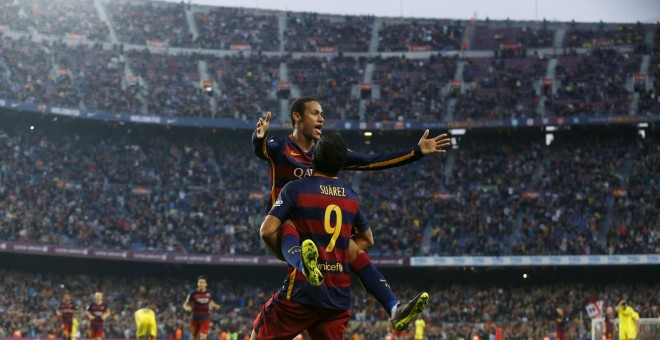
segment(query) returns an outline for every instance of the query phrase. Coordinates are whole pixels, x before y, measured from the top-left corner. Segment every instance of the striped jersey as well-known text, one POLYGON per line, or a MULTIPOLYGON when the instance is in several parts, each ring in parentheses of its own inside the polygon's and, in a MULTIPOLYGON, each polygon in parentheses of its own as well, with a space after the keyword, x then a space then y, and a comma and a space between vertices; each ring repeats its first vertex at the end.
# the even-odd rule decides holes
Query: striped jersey
POLYGON ((77 306, 71 301, 68 302, 62 301, 59 306, 59 311, 61 316, 61 321, 63 324, 72 325, 74 311, 77 309, 77 306))
POLYGON ((90 328, 103 328, 104 324, 104 320, 102 318, 103 314, 109 309, 106 303, 96 304, 98 303, 94 302, 87 307, 86 311, 90 313, 94 316, 90 323, 90 328))
MULTIPOLYGON (((312 164, 313 148, 308 152, 303 151, 294 140, 292 134, 287 135, 281 134, 273 136, 267 136, 262 139, 256 138, 256 129, 252 136, 253 150, 257 157, 269 161, 270 165, 271 191, 267 208, 270 208, 284 185, 290 181, 310 176, 312 172, 312 164)), ((406 151, 381 153, 377 154, 367 154, 355 152, 348 150, 344 170, 381 170, 400 166, 422 159, 421 148, 417 145, 414 149, 406 151)))
POLYGON ((285 298, 298 303, 336 310, 350 310, 350 285, 351 281, 349 261, 348 246, 354 227, 359 232, 365 231, 370 227, 359 207, 358 196, 349 185, 339 179, 314 175, 300 180, 292 181, 285 185, 269 213, 283 221, 291 217, 302 240, 311 239, 317 246, 319 253, 318 266, 324 277, 324 283, 318 287, 311 286, 302 273, 292 266, 288 267, 288 274, 283 286, 278 293, 278 298, 285 298))
POLYGON ((203 291, 194 290, 189 293, 188 298, 189 303, 193 306, 192 315, 192 320, 206 320, 210 319, 210 303, 213 299, 213 295, 211 291, 207 290, 203 291))

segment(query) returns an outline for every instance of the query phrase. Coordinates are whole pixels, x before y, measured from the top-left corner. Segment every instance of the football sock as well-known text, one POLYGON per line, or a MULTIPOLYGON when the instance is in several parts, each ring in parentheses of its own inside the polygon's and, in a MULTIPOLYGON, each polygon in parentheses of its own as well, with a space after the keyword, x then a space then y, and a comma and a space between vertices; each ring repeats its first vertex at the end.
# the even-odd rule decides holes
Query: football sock
POLYGON ((390 316, 391 317, 395 307, 398 302, 392 290, 382 274, 377 270, 370 260, 366 253, 360 253, 351 264, 351 270, 357 275, 365 289, 376 298, 390 316))

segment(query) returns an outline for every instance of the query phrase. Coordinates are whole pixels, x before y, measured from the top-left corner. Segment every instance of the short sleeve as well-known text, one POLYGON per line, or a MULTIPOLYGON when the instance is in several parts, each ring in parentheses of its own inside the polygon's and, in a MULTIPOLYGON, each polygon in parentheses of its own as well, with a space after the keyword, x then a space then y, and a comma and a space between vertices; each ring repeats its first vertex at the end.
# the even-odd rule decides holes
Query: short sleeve
POLYGON ((294 183, 292 182, 285 185, 281 191, 277 199, 274 203, 271 209, 268 214, 278 218, 279 220, 283 221, 290 217, 291 213, 295 207, 296 201, 295 187, 290 184, 294 183))

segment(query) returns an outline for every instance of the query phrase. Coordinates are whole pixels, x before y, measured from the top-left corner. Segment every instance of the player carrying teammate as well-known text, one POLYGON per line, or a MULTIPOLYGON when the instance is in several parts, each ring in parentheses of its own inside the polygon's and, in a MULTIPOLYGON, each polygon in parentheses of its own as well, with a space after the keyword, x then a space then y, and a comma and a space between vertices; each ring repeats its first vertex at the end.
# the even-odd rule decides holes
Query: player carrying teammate
POLYGON ((197 280, 197 289, 190 292, 187 297, 183 305, 184 310, 188 312, 192 312, 192 316, 190 325, 192 334, 194 340, 206 340, 210 329, 210 314, 211 308, 219 309, 221 307, 214 302, 212 292, 207 289, 207 278, 204 276, 199 276, 197 280))
MULTIPOLYGON (((370 228, 360 209, 357 195, 350 186, 336 177, 346 160, 347 147, 338 135, 330 135, 321 138, 316 147, 313 160, 314 172, 312 176, 285 185, 261 227, 262 236, 272 235, 281 227, 281 251, 289 266, 284 286, 265 304, 254 322, 252 339, 290 339, 306 329, 312 338, 341 339, 350 318, 350 296, 349 243, 355 228, 361 234, 370 228)), ((420 293, 411 303, 398 306, 392 321, 395 328, 405 328, 428 304, 428 293, 420 293)))
MULTIPOLYGON (((324 120, 322 108, 318 100, 310 97, 303 97, 294 101, 291 106, 290 117, 294 132, 289 135, 276 135, 270 138, 267 134, 271 115, 269 111, 265 118, 259 118, 256 129, 252 136, 253 150, 259 158, 269 161, 272 190, 269 199, 269 208, 285 185, 290 181, 310 176, 312 172, 312 158, 316 142, 321 136, 324 120)), ((445 152, 444 148, 451 144, 445 134, 432 138, 427 138, 430 131, 426 130, 418 144, 411 150, 378 154, 363 154, 348 150, 344 169, 353 170, 382 170, 407 164, 419 160, 425 155, 445 152)), ((350 263, 351 269, 357 275, 365 289, 376 298, 390 316, 394 318, 394 311, 398 302, 383 276, 373 266, 369 258, 363 250, 374 244, 370 229, 366 232, 357 234, 349 242, 349 250, 356 249, 355 253, 351 252, 350 263)), ((279 258, 283 259, 277 234, 273 238, 265 239, 266 246, 279 258)))

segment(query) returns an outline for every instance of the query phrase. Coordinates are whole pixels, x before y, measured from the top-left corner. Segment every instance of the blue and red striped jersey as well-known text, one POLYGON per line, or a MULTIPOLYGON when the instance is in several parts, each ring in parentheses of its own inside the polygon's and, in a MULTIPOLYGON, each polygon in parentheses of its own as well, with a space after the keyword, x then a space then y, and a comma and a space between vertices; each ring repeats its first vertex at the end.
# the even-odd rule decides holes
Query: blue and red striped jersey
POLYGON ((59 306, 60 317, 62 321, 63 324, 71 325, 72 323, 74 311, 78 308, 77 307, 72 301, 68 302, 66 302, 62 301, 59 306))
POLYGON ((207 290, 203 291, 193 290, 188 294, 188 300, 192 306, 192 320, 205 320, 210 319, 210 303, 213 299, 213 295, 211 291, 207 290))
POLYGON ((87 311, 94 315, 94 318, 91 320, 90 325, 91 328, 103 328, 104 324, 104 319, 103 321, 102 316, 108 308, 107 303, 98 304, 94 302, 88 306, 86 310, 87 311))
MULTIPOLYGON (((307 153, 302 150, 293 139, 292 134, 287 135, 281 134, 261 139, 256 138, 256 130, 252 136, 253 151, 259 158, 269 161, 270 165, 271 191, 267 208, 270 208, 281 190, 289 181, 311 176, 312 172, 312 164, 313 148, 307 153)), ((377 154, 367 154, 355 152, 348 150, 344 170, 381 170, 401 166, 418 160, 423 157, 418 144, 414 149, 400 152, 388 152, 377 154)))
POLYGON ((324 275, 324 283, 318 287, 311 286, 302 273, 290 266, 283 286, 278 293, 280 298, 286 298, 298 303, 336 310, 350 310, 350 293, 351 273, 349 263, 348 245, 354 228, 359 232, 363 232, 370 227, 359 207, 358 196, 349 185, 339 179, 315 175, 300 180, 292 181, 285 185, 269 213, 283 221, 289 218, 293 221, 302 240, 311 239, 316 244, 319 251, 318 267, 324 275))

